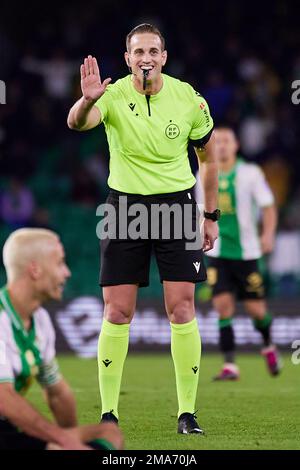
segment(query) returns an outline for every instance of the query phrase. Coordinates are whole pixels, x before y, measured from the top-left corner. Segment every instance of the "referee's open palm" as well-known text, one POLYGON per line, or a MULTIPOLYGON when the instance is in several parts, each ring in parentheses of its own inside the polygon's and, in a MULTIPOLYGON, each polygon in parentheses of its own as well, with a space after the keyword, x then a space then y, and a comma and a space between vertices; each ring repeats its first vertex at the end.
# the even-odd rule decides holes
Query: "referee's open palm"
POLYGON ((85 99, 89 101, 97 101, 104 93, 108 85, 112 78, 108 78, 101 82, 101 78, 96 58, 90 55, 84 59, 84 64, 82 64, 80 68, 81 76, 81 87, 82 93, 85 99))

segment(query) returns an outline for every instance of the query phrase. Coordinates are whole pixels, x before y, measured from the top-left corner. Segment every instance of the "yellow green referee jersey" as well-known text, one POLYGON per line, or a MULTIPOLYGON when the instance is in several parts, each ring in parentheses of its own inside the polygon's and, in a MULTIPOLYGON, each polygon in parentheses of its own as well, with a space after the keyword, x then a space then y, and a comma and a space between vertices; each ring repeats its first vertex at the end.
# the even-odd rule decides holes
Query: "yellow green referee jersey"
POLYGON ((163 81, 163 86, 157 94, 147 96, 137 91, 134 87, 131 74, 107 86, 106 93, 95 103, 100 111, 104 123, 108 141, 110 154, 110 169, 108 183, 110 188, 126 193, 147 195, 168 193, 180 191, 190 188, 195 184, 195 179, 192 173, 188 157, 188 144, 190 140, 196 146, 204 145, 208 140, 213 128, 213 123, 207 103, 204 98, 187 83, 162 73, 163 81))

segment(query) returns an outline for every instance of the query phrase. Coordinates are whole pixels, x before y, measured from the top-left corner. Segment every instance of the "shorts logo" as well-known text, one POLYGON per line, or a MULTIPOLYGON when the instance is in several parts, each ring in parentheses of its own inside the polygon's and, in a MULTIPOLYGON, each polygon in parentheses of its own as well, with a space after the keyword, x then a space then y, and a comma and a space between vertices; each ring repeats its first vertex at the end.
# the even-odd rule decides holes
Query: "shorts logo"
POLYGON ((257 272, 254 272, 249 275, 248 276, 246 280, 247 282, 247 286, 246 288, 247 292, 255 292, 261 298, 264 294, 264 289, 262 276, 257 272))
POLYGON ((180 130, 178 126, 176 124, 172 123, 166 127, 165 132, 166 136, 171 139, 174 139, 180 135, 180 130))
POLYGON ((256 272, 254 272, 249 275, 248 275, 247 279, 247 283, 254 289, 261 287, 261 286, 263 282, 262 278, 260 274, 256 272))
POLYGON ((197 273, 199 273, 200 267, 200 262, 193 262, 193 264, 195 268, 197 273))

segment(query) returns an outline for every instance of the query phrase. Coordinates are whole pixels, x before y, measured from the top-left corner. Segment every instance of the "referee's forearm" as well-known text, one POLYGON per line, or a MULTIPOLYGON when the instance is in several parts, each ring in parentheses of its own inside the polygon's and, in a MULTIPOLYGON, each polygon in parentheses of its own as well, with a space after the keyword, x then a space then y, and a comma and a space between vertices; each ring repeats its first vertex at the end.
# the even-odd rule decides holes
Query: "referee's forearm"
POLYGON ((67 120, 68 128, 75 130, 85 130, 85 127, 88 121, 88 116, 95 103, 94 101, 88 101, 82 96, 72 107, 69 112, 67 120))
POLYGON ((217 208, 218 204, 218 165, 216 153, 214 132, 209 140, 205 145, 204 148, 195 148, 198 160, 199 166, 199 172, 202 182, 204 197, 204 207, 205 211, 209 212, 213 212, 217 208))
POLYGON ((203 166, 202 176, 203 180, 202 182, 203 186, 204 198, 204 207, 205 211, 209 212, 213 212, 218 206, 218 166, 216 162, 212 161, 207 161, 202 164, 203 166))

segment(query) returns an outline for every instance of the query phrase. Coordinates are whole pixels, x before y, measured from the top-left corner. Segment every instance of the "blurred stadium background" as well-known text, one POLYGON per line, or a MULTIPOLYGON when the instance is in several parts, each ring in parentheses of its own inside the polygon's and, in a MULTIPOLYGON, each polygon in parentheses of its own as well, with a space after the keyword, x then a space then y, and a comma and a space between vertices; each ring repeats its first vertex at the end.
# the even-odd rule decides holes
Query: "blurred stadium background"
MULTIPOLYGON (((261 165, 275 194, 280 217, 275 250, 271 256, 262 260, 271 308, 276 317, 273 326, 274 340, 283 347, 290 348, 292 340, 300 338, 300 132, 299 107, 292 103, 292 82, 300 78, 300 43, 299 20, 295 10, 295 3, 278 0, 261 2, 211 1, 185 4, 169 2, 138 4, 134 2, 110 0, 62 3, 57 7, 31 8, 29 3, 20 8, 16 0, 1 4, 0 25, 0 79, 6 83, 6 104, 0 105, 0 246, 12 230, 24 226, 48 227, 57 231, 64 242, 72 277, 68 283, 63 304, 49 306, 57 329, 59 351, 73 351, 84 357, 94 356, 102 315, 102 300, 98 285, 99 255, 96 233, 96 206, 104 201, 107 193, 108 149, 103 126, 83 134, 68 130, 66 119, 69 108, 80 95, 79 66, 83 57, 88 54, 96 55, 103 79, 111 75, 113 81, 128 73, 123 57, 125 36, 132 27, 142 22, 152 22, 160 28, 165 36, 169 57, 165 72, 191 83, 208 100, 215 123, 227 123, 237 131, 241 144, 241 155, 261 165)), ((165 347, 169 342, 169 325, 163 313, 162 292, 157 269, 153 262, 150 288, 140 289, 138 309, 131 331, 131 347, 165 347)), ((209 303, 209 290, 204 285, 197 290, 198 317, 205 348, 216 347, 218 336, 216 316, 209 303)), ((238 345, 253 348, 259 343, 259 336, 254 331, 250 320, 239 310, 235 325, 238 345)), ((1 264, 0 283, 5 284, 5 273, 1 264)), ((196 171, 196 160, 191 150, 191 166, 196 171)))

